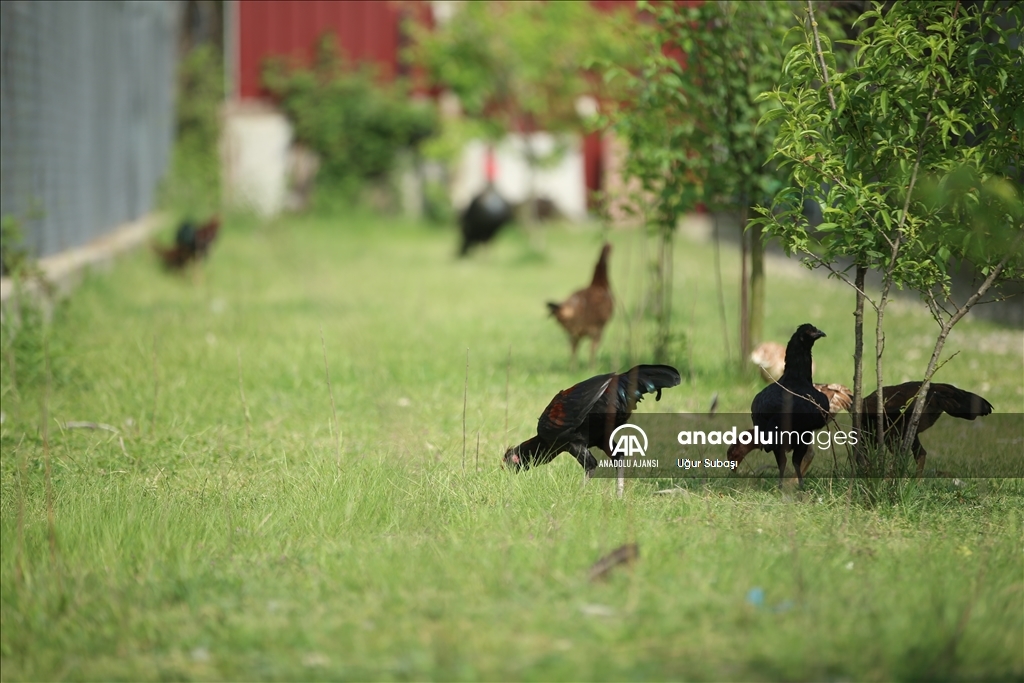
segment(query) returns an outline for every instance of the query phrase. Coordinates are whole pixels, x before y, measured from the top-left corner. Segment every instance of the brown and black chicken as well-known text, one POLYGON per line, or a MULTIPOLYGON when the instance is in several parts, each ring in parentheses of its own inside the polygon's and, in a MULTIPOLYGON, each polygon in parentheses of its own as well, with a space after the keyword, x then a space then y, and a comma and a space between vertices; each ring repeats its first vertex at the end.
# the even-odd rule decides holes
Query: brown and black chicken
POLYGON ((187 220, 182 222, 176 231, 174 243, 171 247, 165 247, 156 243, 152 245, 165 267, 171 270, 180 270, 191 263, 204 258, 208 255, 209 249, 219 233, 220 225, 219 217, 215 216, 197 228, 192 221, 187 220))
MULTIPOLYGON (((944 412, 954 417, 974 421, 977 417, 990 415, 994 407, 982 397, 949 384, 931 383, 911 449, 916 461, 918 474, 923 472, 927 453, 919 439, 919 435, 931 427, 944 412)), ((913 409, 914 401, 923 382, 911 381, 902 384, 883 388, 886 441, 890 448, 896 446, 895 442, 904 438, 913 409)), ((864 431, 870 442, 876 432, 878 394, 877 390, 863 400, 863 417, 864 431)))
POLYGON ((608 278, 608 259, 612 246, 605 242, 595 268, 591 282, 587 287, 575 292, 562 303, 549 302, 547 305, 551 314, 567 332, 570 340, 573 368, 576 364, 578 344, 583 337, 591 338, 590 364, 593 368, 597 346, 600 341, 604 328, 613 314, 614 302, 608 278))
POLYGON ((663 365, 639 365, 622 374, 613 373, 592 377, 558 393, 550 402, 538 420, 537 435, 507 450, 503 459, 504 464, 515 471, 550 462, 561 452, 568 452, 582 465, 588 477, 597 466, 597 461, 589 449, 598 446, 610 456, 609 437, 616 428, 626 423, 638 403, 645 394, 655 393, 656 400, 660 400, 662 390, 679 385, 681 376, 674 367, 663 365))

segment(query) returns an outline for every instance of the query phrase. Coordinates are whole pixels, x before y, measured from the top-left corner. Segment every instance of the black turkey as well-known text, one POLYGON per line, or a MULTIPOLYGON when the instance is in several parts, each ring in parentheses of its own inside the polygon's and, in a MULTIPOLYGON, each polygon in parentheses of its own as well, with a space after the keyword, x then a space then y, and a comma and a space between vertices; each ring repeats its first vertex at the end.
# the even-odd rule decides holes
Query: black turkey
POLYGON ((461 217, 462 244, 459 256, 465 256, 473 245, 485 243, 491 240, 503 226, 512 220, 514 214, 512 205, 499 194, 494 186, 496 168, 493 150, 488 148, 486 154, 486 173, 487 183, 482 192, 475 196, 461 217))

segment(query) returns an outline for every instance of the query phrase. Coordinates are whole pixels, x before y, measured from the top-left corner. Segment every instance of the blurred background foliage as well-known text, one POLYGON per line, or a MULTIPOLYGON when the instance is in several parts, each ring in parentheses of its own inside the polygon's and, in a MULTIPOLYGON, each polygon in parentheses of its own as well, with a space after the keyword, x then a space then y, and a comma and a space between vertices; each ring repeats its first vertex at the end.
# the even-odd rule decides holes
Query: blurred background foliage
POLYGON ((412 23, 413 46, 406 53, 411 60, 425 69, 433 84, 450 90, 459 98, 464 115, 478 121, 489 139, 496 141, 509 132, 522 132, 531 128, 553 132, 582 131, 585 117, 577 108, 578 97, 611 95, 595 71, 585 68, 597 60, 613 62, 628 67, 637 64, 639 37, 645 27, 635 21, 631 12, 601 13, 585 2, 488 2, 466 3, 446 22, 432 28, 422 23, 412 23))
POLYGON ((222 56, 219 48, 211 42, 195 46, 182 57, 178 67, 177 84, 175 139, 170 166, 160 189, 160 203, 164 208, 173 212, 187 212, 194 216, 208 215, 219 211, 221 192, 221 178, 219 152, 221 125, 220 109, 224 99, 224 83, 222 56))
MULTIPOLYGON (((751 272, 743 271, 741 287, 739 363, 744 364, 753 346, 762 339, 764 311, 763 246, 760 233, 744 234, 750 208, 779 189, 786 181, 783 173, 769 161, 778 125, 760 121, 772 104, 758 98, 783 77, 783 62, 788 49, 798 38, 791 29, 801 21, 801 5, 797 2, 745 3, 705 2, 691 7, 678 3, 640 1, 637 6, 642 21, 648 21, 651 29, 642 33, 633 63, 610 60, 600 63, 605 83, 617 85, 621 96, 604 104, 600 126, 614 131, 628 146, 623 174, 634 180, 637 192, 626 198, 625 210, 641 214, 659 240, 658 255, 652 262, 652 313, 660 323, 653 345, 655 358, 666 358, 671 344, 672 239, 682 215, 702 209, 739 214, 744 253, 750 252, 751 272)), ((841 37, 841 23, 825 15, 822 29, 841 37)))
POLYGON ((438 131, 437 109, 429 103, 410 97, 407 83, 400 81, 390 84, 384 82, 368 67, 354 67, 340 53, 334 34, 327 33, 318 42, 312 67, 303 67, 280 58, 269 60, 263 74, 265 86, 275 96, 295 127, 296 140, 307 146, 319 156, 321 166, 316 179, 317 189, 352 195, 364 182, 383 180, 395 166, 400 152, 414 148, 438 131))
MULTIPOLYGON (((405 56, 424 71, 432 87, 446 90, 458 98, 459 110, 444 117, 443 132, 429 152, 451 168, 467 141, 476 138, 496 143, 511 133, 524 134, 522 154, 531 176, 540 168, 559 163, 573 141, 566 135, 585 133, 596 120, 597 101, 617 96, 593 65, 608 61, 629 68, 638 66, 640 38, 647 26, 636 22, 632 11, 601 12, 586 2, 483 2, 462 4, 454 15, 433 25, 423 22, 410 22, 409 28, 413 41, 405 56), (555 135, 554 146, 542 153, 527 133, 541 130, 555 135)), ((529 224, 537 220, 535 181, 528 182, 527 209, 524 216, 529 224)))

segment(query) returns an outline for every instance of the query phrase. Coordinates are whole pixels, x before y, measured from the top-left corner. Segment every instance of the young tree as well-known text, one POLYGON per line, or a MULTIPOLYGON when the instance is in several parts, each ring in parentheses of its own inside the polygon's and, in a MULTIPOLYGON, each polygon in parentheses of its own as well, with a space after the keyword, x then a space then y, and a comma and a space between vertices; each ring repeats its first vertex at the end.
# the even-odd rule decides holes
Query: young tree
MULTIPOLYGON (((909 449, 949 330, 1000 280, 1024 276, 1022 207, 1021 129, 1024 124, 1021 36, 1024 14, 1021 4, 990 2, 957 2, 897 2, 888 7, 880 4, 862 16, 863 31, 854 41, 856 64, 845 70, 837 70, 831 40, 819 32, 810 0, 802 41, 791 49, 784 65, 789 81, 764 96, 779 105, 761 120, 781 123, 774 158, 793 173, 794 183, 777 194, 771 209, 760 209, 766 231, 779 237, 788 251, 806 254, 808 265, 825 267, 857 289, 858 307, 866 300, 877 312, 875 334, 876 380, 880 395, 878 424, 882 426, 884 315, 893 285, 919 291, 940 328, 902 447, 909 449), (972 263, 984 279, 966 302, 954 302, 950 288, 952 263, 972 263), (812 234, 797 205, 808 194, 820 202, 826 221, 812 234), (863 275, 873 269, 883 276, 877 299, 866 294, 863 275), (852 259, 857 271, 854 283, 835 265, 840 258, 852 259)), ((861 318, 857 318, 855 361, 855 420, 859 420, 862 369, 861 318)), ((879 428, 878 447, 885 438, 879 428)))
MULTIPOLYGON (((639 179, 646 191, 655 198, 654 216, 665 252, 679 216, 694 209, 700 201, 713 211, 738 211, 742 217, 744 246, 747 218, 751 208, 776 192, 783 184, 777 169, 768 164, 778 126, 769 120, 759 125, 767 110, 778 105, 759 96, 781 80, 787 41, 793 41, 788 30, 797 23, 798 5, 787 2, 706 2, 691 6, 673 2, 640 3, 640 8, 654 17, 657 29, 647 36, 642 70, 630 74, 620 67, 610 70, 615 77, 625 74, 632 97, 612 117, 631 147, 626 171, 639 179)), ((764 304, 763 240, 757 222, 750 229, 751 277, 747 279, 745 246, 741 287, 741 363, 763 332, 764 304)), ((657 349, 667 340, 670 303, 656 303, 659 326, 657 349)), ((671 290, 664 283, 658 289, 671 290)))
POLYGON ((683 87, 683 68, 674 49, 673 36, 682 17, 673 6, 654 6, 641 2, 638 10, 651 13, 655 20, 654 30, 643 33, 642 63, 635 70, 613 62, 603 64, 606 82, 618 84, 624 94, 621 102, 609 101, 600 125, 611 127, 627 144, 628 150, 623 171, 625 175, 639 182, 641 196, 630 198, 658 238, 658 251, 654 262, 651 295, 656 326, 653 354, 655 362, 667 362, 671 340, 671 309, 673 238, 679 219, 695 208, 701 197, 701 181, 694 172, 699 156, 691 144, 698 118, 691 112, 683 87))
MULTIPOLYGON (((740 212, 742 240, 746 252, 749 213, 751 208, 776 192, 782 185, 777 169, 768 164, 777 127, 773 125, 757 125, 772 103, 759 99, 760 94, 780 81, 789 30, 796 22, 796 4, 785 2, 708 2, 685 10, 683 20, 674 24, 676 42, 685 53, 687 67, 683 84, 686 96, 699 121, 692 144, 695 148, 713 151, 701 156, 704 202, 712 210, 740 212)), ((764 313, 764 247, 759 224, 749 228, 750 276, 748 282, 745 256, 742 266, 740 321, 740 363, 745 362, 754 344, 762 340, 764 313)))

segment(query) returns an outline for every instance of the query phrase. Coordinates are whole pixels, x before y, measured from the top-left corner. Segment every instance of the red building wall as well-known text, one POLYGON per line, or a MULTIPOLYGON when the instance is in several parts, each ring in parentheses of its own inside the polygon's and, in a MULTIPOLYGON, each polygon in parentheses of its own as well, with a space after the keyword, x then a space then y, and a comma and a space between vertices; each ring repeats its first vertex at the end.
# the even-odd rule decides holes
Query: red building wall
POLYGON ((238 4, 238 60, 239 94, 244 100, 266 96, 260 82, 263 63, 269 56, 294 56, 304 61, 311 60, 316 42, 326 31, 333 31, 337 36, 339 45, 346 57, 358 63, 372 63, 377 65, 385 78, 393 78, 400 69, 398 59, 401 37, 402 5, 384 0, 240 0, 238 4))

